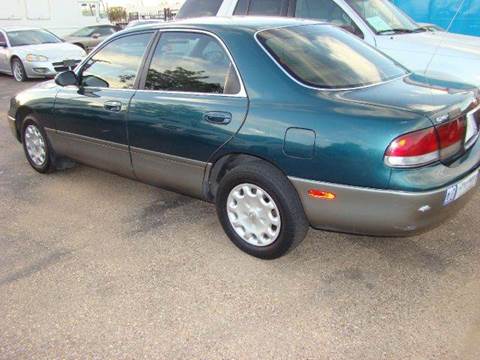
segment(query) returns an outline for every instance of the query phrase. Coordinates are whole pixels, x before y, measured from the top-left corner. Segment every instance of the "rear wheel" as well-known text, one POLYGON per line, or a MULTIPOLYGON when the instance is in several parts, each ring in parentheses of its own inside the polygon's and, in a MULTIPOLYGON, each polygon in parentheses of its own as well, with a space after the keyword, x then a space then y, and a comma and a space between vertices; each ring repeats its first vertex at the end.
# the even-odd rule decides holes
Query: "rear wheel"
POLYGON ((37 123, 33 118, 26 118, 24 122, 22 133, 22 143, 26 157, 31 166, 37 171, 41 173, 47 173, 55 170, 55 168, 53 152, 49 146, 45 132, 37 123))
POLYGON ((226 233, 234 244, 242 250, 256 257, 267 259, 272 259, 280 257, 300 243, 304 238, 308 230, 308 224, 302 206, 295 189, 288 180, 279 170, 267 163, 254 161, 237 167, 227 173, 220 182, 216 198, 217 214, 226 233))
POLYGON ((23 82, 27 80, 28 80, 24 66, 20 59, 16 58, 14 58, 11 63, 12 73, 15 80, 19 82, 23 82))

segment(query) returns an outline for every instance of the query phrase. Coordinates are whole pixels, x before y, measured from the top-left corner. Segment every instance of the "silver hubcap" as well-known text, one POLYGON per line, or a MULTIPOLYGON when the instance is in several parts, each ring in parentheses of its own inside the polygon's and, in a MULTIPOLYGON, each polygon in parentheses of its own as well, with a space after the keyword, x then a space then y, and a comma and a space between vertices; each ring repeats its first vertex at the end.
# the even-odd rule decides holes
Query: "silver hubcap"
POLYGON ((13 71, 14 77, 17 81, 21 81, 23 78, 23 72, 21 66, 21 64, 16 61, 13 64, 13 71))
POLYGON ((277 239, 280 232, 281 224, 280 214, 277 205, 269 194, 264 190, 256 185, 245 183, 237 186, 231 190, 227 200, 227 211, 230 222, 233 228, 240 237, 249 244, 256 246, 267 246, 273 243, 277 239))
POLYGON ((25 145, 29 156, 33 163, 38 166, 42 166, 46 159, 46 150, 44 138, 37 127, 33 125, 28 125, 25 131, 25 145))

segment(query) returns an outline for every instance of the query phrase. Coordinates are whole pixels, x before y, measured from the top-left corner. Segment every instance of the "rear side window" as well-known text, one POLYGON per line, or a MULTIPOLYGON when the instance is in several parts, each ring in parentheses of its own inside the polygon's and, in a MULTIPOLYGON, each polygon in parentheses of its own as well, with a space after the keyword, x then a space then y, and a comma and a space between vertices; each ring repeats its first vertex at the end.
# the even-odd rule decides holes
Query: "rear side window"
POLYGON ((374 84, 398 77, 408 73, 406 69, 354 36, 337 28, 326 25, 306 25, 280 28, 262 31, 257 35, 259 41, 270 54, 284 70, 301 83, 314 87, 328 89, 350 88, 374 84))
POLYGON ((279 16, 283 15, 287 5, 287 0, 251 0, 247 11, 249 15, 256 15, 275 16, 279 16))
POLYGON ((208 35, 198 33, 178 32, 167 32, 161 35, 149 67, 144 89, 155 90, 224 94, 236 94, 240 92, 240 83, 234 67, 224 49, 216 39, 208 35))
POLYGON ((190 18, 194 17, 211 16, 215 16, 217 13, 222 3, 222 0, 186 0, 184 4, 180 9, 175 19, 190 18))
POLYGON ((233 15, 245 15, 247 12, 249 1, 250 0, 238 0, 234 11, 233 15))
POLYGON ((316 19, 334 24, 343 28, 357 35, 364 36, 358 27, 339 5, 338 5, 332 0, 325 0, 321 1, 315 0, 296 0, 295 17, 312 19, 316 19))

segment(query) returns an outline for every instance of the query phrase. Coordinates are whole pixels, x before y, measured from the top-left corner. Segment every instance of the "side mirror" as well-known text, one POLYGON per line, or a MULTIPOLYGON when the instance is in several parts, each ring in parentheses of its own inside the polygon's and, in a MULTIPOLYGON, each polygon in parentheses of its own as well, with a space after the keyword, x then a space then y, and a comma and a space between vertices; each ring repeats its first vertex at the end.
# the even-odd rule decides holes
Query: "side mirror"
POLYGON ((99 33, 95 33, 90 36, 94 39, 98 39, 100 36, 100 34, 99 33))
POLYGON ((78 79, 76 75, 73 71, 64 71, 66 72, 59 73, 55 78, 55 83, 60 86, 64 87, 65 86, 74 85, 78 85, 78 79))
POLYGON ((6 42, 0 42, 0 48, 6 48, 7 46, 6 42))

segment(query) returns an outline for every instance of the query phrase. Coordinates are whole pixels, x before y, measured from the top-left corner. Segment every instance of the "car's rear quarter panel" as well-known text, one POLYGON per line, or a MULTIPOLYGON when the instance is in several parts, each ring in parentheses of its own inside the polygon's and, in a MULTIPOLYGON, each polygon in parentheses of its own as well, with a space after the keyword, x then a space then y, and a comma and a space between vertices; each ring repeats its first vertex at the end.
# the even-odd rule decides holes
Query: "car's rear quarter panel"
MULTIPOLYGON (((289 176, 332 183, 380 189, 391 189, 409 191, 423 191, 438 188, 462 177, 478 165, 476 147, 450 168, 438 163, 421 169, 406 170, 402 169, 393 170, 384 164, 384 153, 391 141, 403 134, 433 126, 431 119, 420 110, 426 110, 425 106, 413 109, 402 109, 402 100, 412 106, 416 100, 421 104, 428 104, 431 99, 432 90, 405 83, 403 78, 391 82, 382 89, 374 87, 363 93, 368 98, 355 98, 354 91, 320 91, 304 87, 287 76, 252 38, 255 34, 246 32, 230 32, 221 34, 233 55, 244 80, 250 103, 247 119, 237 135, 216 153, 212 161, 228 153, 245 153, 263 158, 273 163, 289 176), (290 127, 313 130, 315 134, 313 158, 299 158, 285 154, 285 134, 290 127), (398 99, 385 106, 369 100, 368 93, 378 94, 380 90, 390 94, 381 93, 382 98, 398 99), (421 90, 417 92, 421 96, 414 99, 406 96, 414 96, 412 86, 421 90)), ((467 98, 465 94, 446 94, 450 102, 467 98)), ((298 147, 306 146, 300 138, 298 147)))
MULTIPOLYGON (((306 88, 296 83, 280 70, 255 41, 251 41, 253 36, 234 32, 225 35, 227 45, 232 53, 245 83, 250 102, 247 119, 237 135, 227 144, 215 154, 216 159, 228 153, 238 152, 245 153, 269 160, 281 169, 286 175, 307 179, 369 187, 387 188, 390 180, 391 169, 384 165, 383 158, 386 148, 393 139, 403 133, 432 126, 431 122, 425 117, 410 112, 349 101, 342 99, 342 92, 324 92, 306 88), (301 158, 287 155, 284 150, 286 130, 290 128, 312 129, 315 134, 313 158, 301 158)), ((302 146, 301 139, 298 146, 302 146)))

